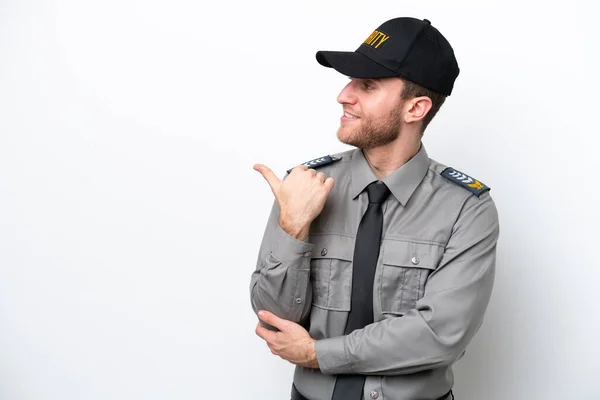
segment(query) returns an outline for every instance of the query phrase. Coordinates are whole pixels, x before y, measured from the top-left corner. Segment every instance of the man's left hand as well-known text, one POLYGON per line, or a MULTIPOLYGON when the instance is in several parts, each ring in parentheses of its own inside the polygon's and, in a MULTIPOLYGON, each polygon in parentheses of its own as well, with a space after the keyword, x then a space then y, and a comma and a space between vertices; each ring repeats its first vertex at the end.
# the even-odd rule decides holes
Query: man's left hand
POLYGON ((272 331, 264 327, 258 322, 255 332, 258 336, 265 340, 272 353, 296 365, 308 368, 319 368, 318 362, 316 356, 315 341, 305 329, 300 325, 288 320, 282 319, 267 311, 259 311, 258 316, 264 322, 278 329, 278 332, 272 331))

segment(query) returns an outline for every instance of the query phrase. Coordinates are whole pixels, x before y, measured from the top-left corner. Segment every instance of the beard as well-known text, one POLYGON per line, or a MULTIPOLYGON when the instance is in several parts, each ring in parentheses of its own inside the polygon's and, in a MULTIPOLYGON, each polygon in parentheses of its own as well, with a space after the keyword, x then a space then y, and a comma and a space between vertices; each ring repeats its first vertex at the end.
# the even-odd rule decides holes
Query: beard
POLYGON ((348 126, 342 126, 338 129, 337 136, 341 142, 362 149, 369 149, 389 144, 396 140, 400 135, 401 121, 401 111, 402 102, 401 102, 383 117, 367 116, 360 119, 356 127, 348 126))

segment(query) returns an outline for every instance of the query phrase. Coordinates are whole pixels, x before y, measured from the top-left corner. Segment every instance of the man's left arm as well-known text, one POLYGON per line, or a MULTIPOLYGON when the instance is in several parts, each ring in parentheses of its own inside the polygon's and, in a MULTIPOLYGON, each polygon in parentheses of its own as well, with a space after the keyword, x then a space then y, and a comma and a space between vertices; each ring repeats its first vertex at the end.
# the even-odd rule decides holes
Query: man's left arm
POLYGON ((464 352, 468 344, 481 325, 492 292, 495 270, 496 246, 499 234, 499 225, 496 207, 488 192, 479 197, 470 199, 456 222, 439 266, 430 276, 426 284, 424 296, 417 302, 416 307, 403 316, 377 322, 344 336, 315 341, 316 358, 321 371, 326 374, 394 375, 407 374, 449 365, 455 362, 464 352))

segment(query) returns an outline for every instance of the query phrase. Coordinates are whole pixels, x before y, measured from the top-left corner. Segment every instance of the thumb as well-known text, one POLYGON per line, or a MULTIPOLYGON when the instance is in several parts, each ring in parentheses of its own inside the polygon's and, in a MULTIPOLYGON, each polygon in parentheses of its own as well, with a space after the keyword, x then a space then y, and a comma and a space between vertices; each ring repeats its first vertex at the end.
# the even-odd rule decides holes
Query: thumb
POLYGON ((287 325, 287 320, 278 317, 272 313, 268 311, 266 311, 262 310, 258 312, 258 317, 264 322, 280 330, 281 331, 283 331, 287 325))
POLYGON ((275 195, 279 190, 280 184, 281 186, 281 181, 274 173, 270 168, 262 164, 254 164, 254 169, 260 173, 268 183, 272 190, 275 195))

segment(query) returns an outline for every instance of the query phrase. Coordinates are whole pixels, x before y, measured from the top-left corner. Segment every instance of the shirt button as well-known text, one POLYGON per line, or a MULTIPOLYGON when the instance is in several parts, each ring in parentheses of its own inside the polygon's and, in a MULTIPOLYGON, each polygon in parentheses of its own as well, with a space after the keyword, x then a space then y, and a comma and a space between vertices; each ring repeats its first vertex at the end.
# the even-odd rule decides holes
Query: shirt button
POLYGON ((303 256, 306 257, 310 257, 312 256, 312 252, 308 251, 304 253, 303 256))
POLYGON ((419 257, 415 256, 411 259, 412 264, 416 265, 419 264, 420 260, 419 257))
POLYGON ((323 256, 327 255, 328 251, 327 248, 323 248, 321 251, 321 256, 323 256))
POLYGON ((295 301, 297 304, 301 304, 302 303, 302 299, 300 298, 296 298, 295 301))
POLYGON ((377 399, 379 397, 379 393, 376 391, 371 391, 370 395, 371 399, 377 399))

